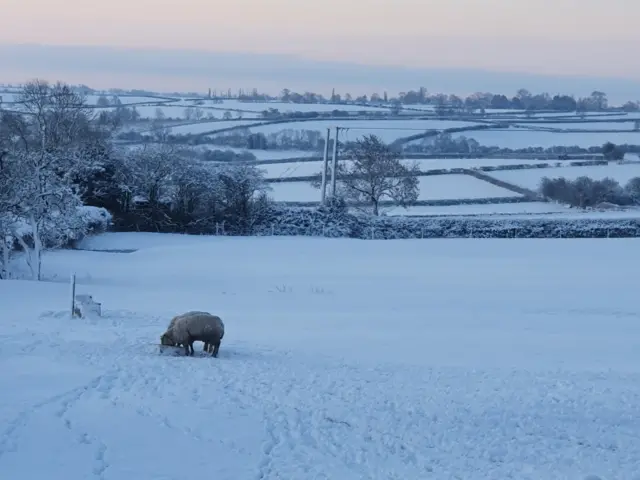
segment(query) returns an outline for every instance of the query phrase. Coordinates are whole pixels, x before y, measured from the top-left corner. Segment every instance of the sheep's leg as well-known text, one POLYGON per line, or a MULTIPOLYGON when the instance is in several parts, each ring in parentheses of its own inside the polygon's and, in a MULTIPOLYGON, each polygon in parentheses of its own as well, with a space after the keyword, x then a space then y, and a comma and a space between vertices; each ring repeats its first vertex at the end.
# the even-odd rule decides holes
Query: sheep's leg
POLYGON ((185 343, 184 346, 185 351, 185 355, 188 356, 190 355, 189 347, 189 343, 185 343))
POLYGON ((194 354, 193 342, 191 339, 189 342, 190 355, 193 356, 194 354))
POLYGON ((221 341, 220 343, 219 341, 214 344, 213 349, 212 355, 213 357, 217 357, 221 341))
POLYGON ((208 353, 210 351, 211 345, 211 344, 205 341, 204 343, 203 350, 203 351, 208 353))

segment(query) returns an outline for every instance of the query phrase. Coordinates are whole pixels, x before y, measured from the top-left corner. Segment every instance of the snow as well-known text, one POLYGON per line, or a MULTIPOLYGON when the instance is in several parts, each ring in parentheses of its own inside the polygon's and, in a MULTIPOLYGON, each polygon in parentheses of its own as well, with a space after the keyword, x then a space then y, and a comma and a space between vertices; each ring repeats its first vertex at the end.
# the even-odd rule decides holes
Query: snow
POLYGON ((521 195, 513 191, 507 190, 471 176, 462 174, 455 174, 451 175, 439 175, 419 177, 419 184, 420 194, 418 200, 472 199, 495 198, 520 197, 521 195))
POLYGON ((446 206, 439 207, 431 206, 413 206, 406 209, 399 207, 382 209, 387 216, 469 216, 487 218, 498 217, 505 218, 505 216, 510 220, 532 219, 559 220, 593 219, 616 220, 640 219, 640 208, 630 207, 617 210, 604 210, 588 209, 584 210, 571 208, 559 204, 539 202, 524 202, 520 203, 488 204, 477 204, 446 206))
POLYGON ((569 121, 565 123, 518 123, 517 126, 532 129, 538 129, 583 130, 587 131, 600 130, 610 131, 615 130, 621 130, 634 131, 634 121, 620 122, 607 122, 603 121, 597 122, 573 122, 569 121))
MULTIPOLYGON (((167 98, 161 98, 121 95, 105 94, 104 96, 110 101, 114 96, 118 98, 123 106, 134 104, 139 104, 141 103, 150 104, 167 103, 167 98)), ((86 95, 87 104, 92 105, 96 105, 101 95, 86 95)))
MULTIPOLYGON (((411 165, 415 162, 418 164, 421 171, 441 169, 466 168, 476 168, 486 166, 497 166, 513 164, 531 164, 548 163, 554 165, 554 161, 537 160, 497 159, 485 159, 481 158, 473 159, 444 159, 406 159, 401 161, 406 165, 411 165)), ((318 175, 322 170, 322 161, 314 161, 310 162, 290 162, 260 165, 260 168, 265 171, 265 178, 272 179, 318 175)), ((338 160, 342 163, 350 162, 348 160, 338 160)), ((292 159, 295 155, 287 155, 292 159)), ((329 165, 331 165, 331 158, 329 158, 329 165)))
MULTIPOLYGON (((239 153, 248 152, 254 155, 258 161, 278 160, 282 160, 294 158, 301 158, 321 155, 318 152, 297 150, 268 150, 248 149, 229 147, 225 145, 207 144, 205 145, 199 145, 192 147, 196 150, 201 151, 212 150, 210 151, 221 150, 225 151, 230 150, 239 153)), ((271 165, 267 164, 265 165, 258 165, 259 168, 264 168, 271 165)))
MULTIPOLYGON (((124 106, 143 103, 146 104, 163 104, 167 102, 167 99, 148 97, 115 95, 120 101, 123 107, 124 106)), ((3 103, 16 102, 20 94, 18 93, 0 92, 0 97, 2 97, 3 103)), ((101 95, 86 95, 86 104, 94 106, 96 105, 101 95)), ((105 94, 105 96, 110 102, 114 96, 113 94, 105 94)))
MULTIPOLYGON (((512 128, 508 130, 493 130, 471 131, 454 134, 454 139, 463 136, 474 139, 484 146, 496 146, 504 148, 519 149, 534 147, 549 148, 555 146, 599 147, 606 143, 640 145, 640 132, 607 133, 595 132, 566 133, 544 132, 512 128)), ((564 128, 562 124, 552 124, 556 128, 564 128)), ((609 129, 613 129, 615 124, 610 124, 609 129)))
MULTIPOLYGON (((419 177, 419 186, 420 192, 418 200, 482 199, 487 198, 496 198, 519 197, 518 193, 507 190, 471 176, 462 174, 453 174, 449 175, 436 175, 419 177)), ((273 190, 269 194, 276 202, 307 202, 320 201, 320 189, 314 188, 308 180, 300 182, 274 182, 269 184, 273 190)))
POLYGON ((256 124, 259 120, 236 120, 205 122, 194 123, 172 127, 170 127, 171 133, 175 135, 199 134, 216 130, 226 129, 231 127, 256 124))
POLYGON ((343 129, 340 134, 340 140, 345 142, 354 141, 365 135, 373 134, 379 136, 385 142, 389 143, 401 137, 406 137, 434 129, 438 130, 478 125, 472 122, 437 120, 316 120, 310 121, 270 124, 251 128, 252 133, 262 133, 266 135, 284 130, 296 130, 319 131, 325 133, 327 128, 333 128, 337 126, 343 129))
MULTIPOLYGON (((136 106, 136 109, 142 118, 147 118, 156 119, 156 112, 158 109, 162 110, 166 118, 185 118, 185 110, 189 106, 181 105, 176 105, 174 102, 161 105, 148 105, 136 106)), ((206 108, 202 106, 194 106, 194 108, 199 108, 203 113, 205 118, 209 118, 211 116, 216 119, 223 119, 224 112, 226 111, 212 108, 206 108)), ((258 114, 242 113, 243 118, 260 118, 258 114)), ((235 113, 231 112, 234 119, 236 117, 235 113)))
POLYGON ((385 213, 390 216, 451 216, 474 215, 488 215, 537 214, 542 213, 546 214, 567 213, 572 211, 567 207, 559 204, 548 202, 522 202, 520 203, 480 204, 454 205, 448 206, 413 206, 406 208, 398 207, 385 210, 385 213))
POLYGON ((331 112, 335 110, 354 112, 363 111, 389 113, 389 109, 370 106, 349 105, 329 104, 301 104, 281 102, 243 102, 235 100, 225 100, 222 104, 214 103, 210 105, 220 108, 227 108, 247 111, 262 112, 271 108, 276 109, 281 113, 294 112, 331 112))
POLYGON ((309 182, 306 181, 302 182, 278 182, 268 184, 271 189, 268 194, 275 202, 312 202, 317 201, 319 204, 321 196, 320 190, 313 187, 309 182))
POLYGON ((620 164, 610 163, 609 165, 574 167, 569 166, 565 167, 544 168, 523 170, 510 170, 485 172, 490 176, 503 181, 533 190, 537 190, 543 177, 555 178, 562 177, 573 180, 581 176, 586 176, 596 180, 600 180, 608 177, 617 181, 623 186, 631 179, 635 177, 640 177, 640 165, 636 164, 620 164))
POLYGON ((235 238, 148 234, 110 234, 85 241, 84 248, 125 247, 141 249, 131 254, 76 251, 49 252, 43 263, 49 282, 9 281, 0 282, 0 363, 0 470, 6 478, 124 479, 175 479, 202 472, 219 479, 295 478, 582 479, 593 474, 605 479, 634 478, 640 470, 640 358, 636 284, 638 239, 369 241, 296 238, 235 238), (159 356, 155 344, 174 313, 204 308, 222 316, 227 328, 218 359, 159 356), (103 318, 68 320, 68 272, 77 271, 79 293, 90 293, 103 304, 103 318))
POLYGON ((16 100, 19 95, 18 93, 12 92, 1 91, 0 94, 0 98, 2 98, 2 103, 0 103, 5 108, 10 106, 8 105, 4 105, 6 104, 15 102, 16 100))

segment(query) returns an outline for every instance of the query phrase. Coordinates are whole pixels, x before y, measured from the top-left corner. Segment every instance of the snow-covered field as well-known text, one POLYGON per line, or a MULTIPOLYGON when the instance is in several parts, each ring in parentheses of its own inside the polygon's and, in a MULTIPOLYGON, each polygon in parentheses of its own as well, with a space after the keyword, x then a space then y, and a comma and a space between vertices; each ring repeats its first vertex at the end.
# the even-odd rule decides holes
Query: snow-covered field
MULTIPOLYGON (((135 104, 144 103, 166 103, 168 99, 166 98, 147 97, 141 96, 115 95, 123 105, 135 104)), ((93 105, 97 104, 100 95, 87 95, 86 98, 88 104, 93 105)), ((115 96, 113 95, 103 95, 110 100, 115 96)))
POLYGON ((587 219, 619 219, 640 219, 640 207, 629 207, 611 211, 590 209, 585 210, 573 209, 559 204, 543 202, 522 202, 520 203, 486 204, 477 204, 446 206, 439 207, 433 206, 413 206, 406 209, 399 207, 382 209, 385 215, 392 216, 446 216, 450 217, 479 216, 486 218, 503 218, 507 215, 509 220, 529 219, 564 220, 587 219))
POLYGON ((282 102, 243 102, 235 100, 225 100, 221 103, 216 103, 205 99, 204 106, 208 106, 225 109, 227 108, 237 110, 260 112, 271 109, 277 109, 280 113, 301 112, 331 112, 335 110, 354 112, 364 111, 373 112, 389 112, 388 109, 372 106, 345 105, 331 104, 301 104, 282 102))
POLYGON ((255 133, 262 133, 266 135, 288 129, 297 130, 305 130, 325 132, 327 128, 339 127, 343 129, 340 133, 340 140, 344 142, 354 141, 363 136, 373 134, 378 136, 385 142, 389 143, 399 138, 406 137, 430 130, 438 130, 477 125, 472 122, 437 120, 316 120, 312 121, 283 123, 252 127, 251 131, 255 133))
MULTIPOLYGON (((440 175, 419 177, 419 201, 431 200, 474 199, 518 197, 519 194, 468 175, 460 174, 440 175)), ((308 182, 275 182, 270 184, 272 191, 268 193, 276 202, 307 202, 320 201, 320 190, 315 188, 308 182)))
MULTIPOLYGON (((415 162, 419 165, 421 171, 460 168, 475 168, 483 166, 497 166, 513 164, 531 164, 548 163, 553 165, 554 161, 539 160, 495 159, 485 159, 481 158, 473 159, 444 159, 430 159, 404 160, 403 163, 409 165, 415 162)), ((259 167, 265 172, 265 178, 272 179, 318 175, 322 170, 322 161, 314 161, 312 162, 292 162, 260 165, 259 167)), ((349 162, 349 160, 340 160, 341 163, 349 162)), ((331 159, 329 159, 329 167, 331 164, 331 159)))
MULTIPOLYGON (((607 133, 595 132, 566 133, 546 132, 512 128, 508 130, 494 130, 472 131, 452 135, 455 139, 461 136, 474 139, 482 145, 489 146, 496 146, 504 148, 519 149, 533 147, 549 148, 553 146, 577 146, 585 148, 593 146, 597 147, 609 142, 616 144, 627 144, 636 145, 640 144, 640 132, 607 133)), ((560 124, 553 124, 554 128, 565 128, 560 124)), ((615 124, 610 124, 609 129, 613 129, 615 124)))
MULTIPOLYGON (((211 150, 230 150, 237 153, 243 153, 248 152, 254 155, 258 161, 277 160, 296 158, 302 158, 320 155, 320 152, 295 150, 250 150, 230 147, 223 145, 208 144, 195 146, 193 148, 200 151, 211 150)), ((294 162, 289 165, 298 165, 294 162)), ((263 168, 263 165, 259 165, 259 168, 263 168)))
POLYGON ((124 479, 181 479, 193 475, 232 480, 285 478, 290 479, 582 479, 591 474, 607 479, 635 479, 640 471, 640 319, 635 303, 639 240, 477 240, 371 241, 294 238, 219 238, 142 234, 110 234, 85 243, 85 248, 141 248, 137 253, 51 252, 44 258, 44 270, 53 282, 0 281, 0 392, 0 470, 4 478, 124 479), (159 356, 154 345, 173 314, 192 309, 207 309, 223 317, 227 327, 218 358, 159 356), (78 293, 91 293, 103 306, 103 318, 68 320, 68 272, 78 272, 78 293))
POLYGON ((635 177, 640 177, 640 164, 618 164, 612 163, 608 165, 598 166, 572 167, 560 167, 522 170, 511 170, 487 172, 490 176, 500 180, 526 188, 534 190, 538 188, 543 177, 555 178, 562 177, 573 180, 581 176, 586 176, 596 180, 600 180, 608 177, 617 181, 623 186, 631 179, 635 177))
POLYGON ((454 205, 448 206, 413 206, 406 208, 398 207, 385 209, 385 213, 390 216, 454 216, 477 215, 503 215, 526 214, 547 214, 570 213, 573 211, 567 207, 559 204, 547 202, 523 202, 519 203, 483 204, 454 205))
POLYGON ((179 134, 183 135, 192 134, 199 134, 211 131, 223 129, 236 126, 255 124, 258 120, 231 120, 227 121, 221 120, 223 121, 205 122, 195 123, 173 127, 171 127, 171 133, 176 135, 179 134))
MULTIPOLYGON (((105 97, 110 101, 115 97, 117 97, 122 105, 138 104, 143 103, 147 104, 156 103, 166 103, 168 99, 160 98, 139 96, 119 95, 106 94, 105 97)), ((4 92, 0 92, 0 96, 3 102, 11 103, 16 101, 20 95, 19 93, 4 92)), ((86 95, 86 105, 96 105, 101 95, 86 95)))
POLYGON ((570 122, 562 123, 518 123, 517 126, 533 129, 550 129, 573 130, 583 130, 587 131, 600 130, 608 131, 615 130, 627 130, 632 131, 636 128, 633 120, 625 122, 607 122, 603 121, 597 122, 578 122, 574 123, 570 122))
MULTIPOLYGON (((185 110, 187 107, 170 104, 166 105, 150 105, 134 106, 142 118, 156 119, 158 110, 162 111, 165 118, 186 119, 186 115, 185 110)), ((222 110, 200 108, 205 118, 223 119, 225 112, 226 111, 222 110)), ((258 115, 243 113, 243 118, 258 118, 258 115)), ((236 118, 236 114, 232 114, 232 118, 236 118)))

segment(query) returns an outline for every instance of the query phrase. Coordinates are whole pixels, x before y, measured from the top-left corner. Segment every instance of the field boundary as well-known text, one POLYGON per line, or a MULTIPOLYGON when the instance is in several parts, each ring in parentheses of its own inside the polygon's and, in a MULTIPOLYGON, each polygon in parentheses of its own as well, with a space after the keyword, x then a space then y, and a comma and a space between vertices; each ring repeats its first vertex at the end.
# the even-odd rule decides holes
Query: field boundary
POLYGON ((584 217, 568 218, 559 213, 555 219, 548 216, 544 218, 462 218, 454 216, 432 218, 428 217, 365 216, 346 213, 333 216, 319 210, 287 209, 270 222, 255 229, 254 235, 263 236, 316 236, 320 237, 387 240, 396 239, 469 238, 633 238, 640 237, 640 212, 632 218, 604 218, 584 217))

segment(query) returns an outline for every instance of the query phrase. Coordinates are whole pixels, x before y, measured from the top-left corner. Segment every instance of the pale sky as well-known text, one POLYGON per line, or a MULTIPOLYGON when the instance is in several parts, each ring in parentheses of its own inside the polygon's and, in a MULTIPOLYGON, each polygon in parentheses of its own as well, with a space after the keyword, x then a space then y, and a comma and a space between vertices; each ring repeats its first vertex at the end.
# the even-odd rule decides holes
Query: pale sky
POLYGON ((386 65, 405 65, 411 67, 468 67, 537 73, 612 76, 640 79, 640 63, 636 60, 640 43, 640 0, 250 0, 180 0, 172 3, 159 0, 0 0, 0 43, 21 43, 163 47, 235 52, 274 53, 295 53, 309 58, 386 65))

